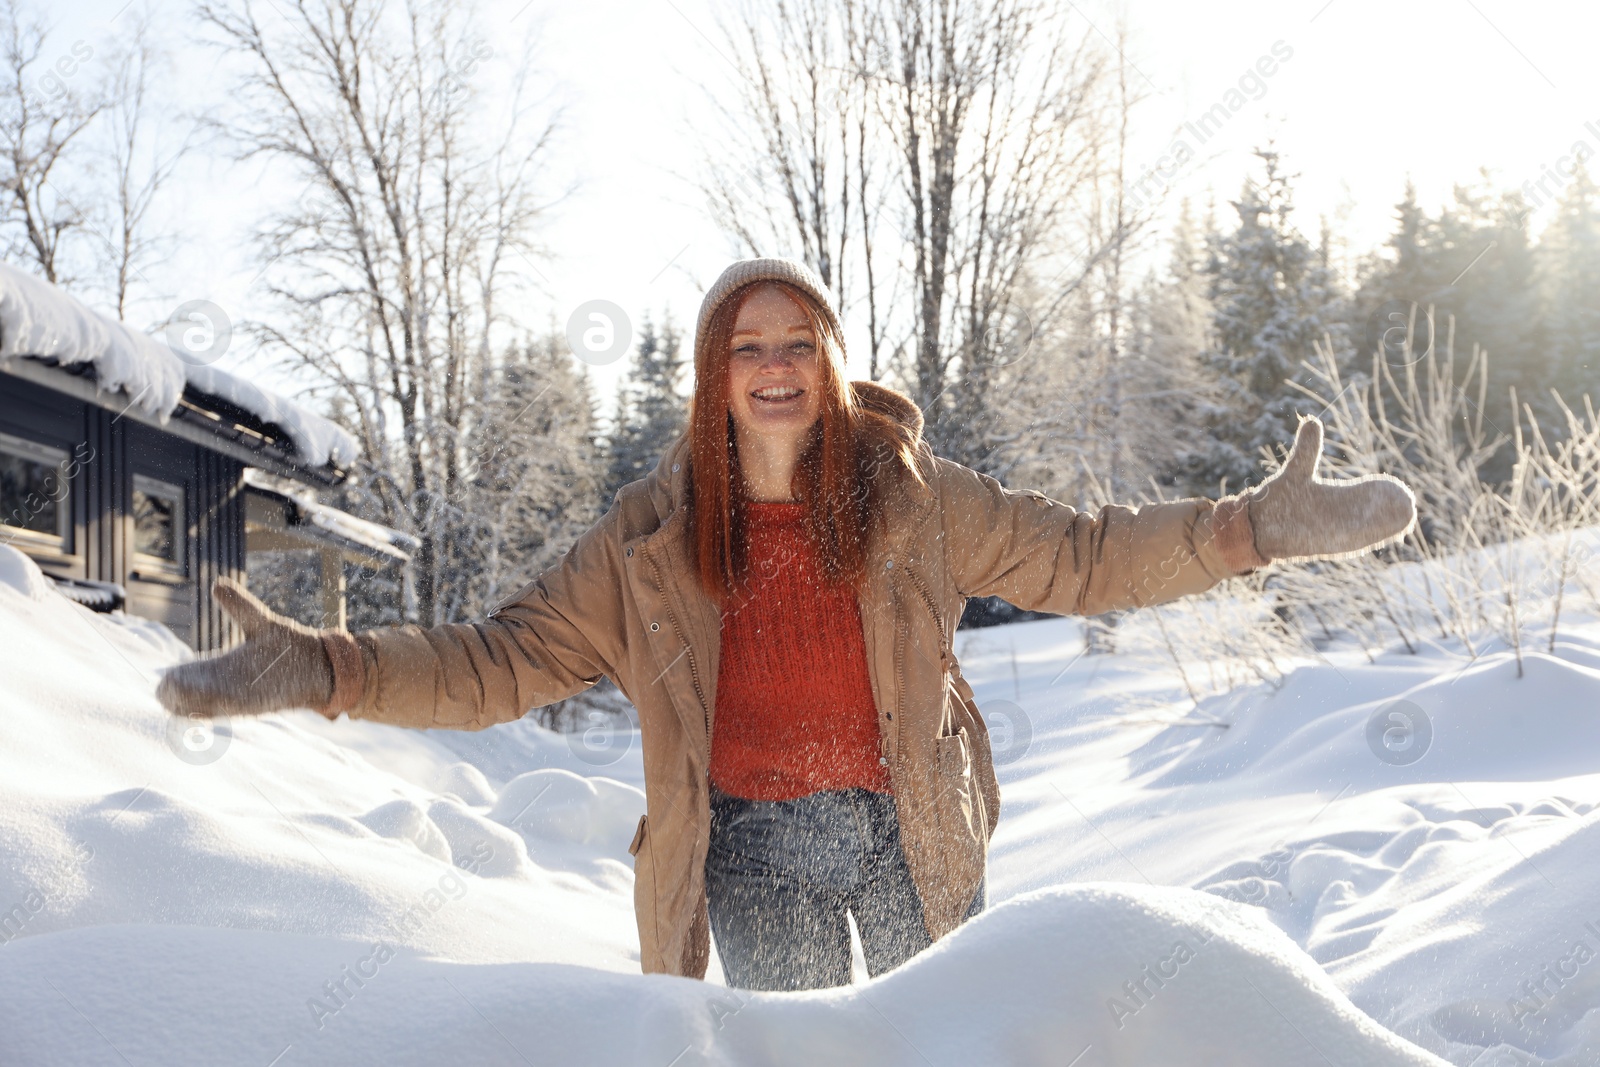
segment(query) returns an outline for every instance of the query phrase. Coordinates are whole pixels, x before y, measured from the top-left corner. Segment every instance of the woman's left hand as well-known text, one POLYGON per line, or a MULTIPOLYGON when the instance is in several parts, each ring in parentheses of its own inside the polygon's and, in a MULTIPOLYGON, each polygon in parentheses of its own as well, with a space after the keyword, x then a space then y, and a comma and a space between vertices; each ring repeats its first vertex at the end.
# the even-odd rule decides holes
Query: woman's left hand
POLYGON ((1416 521, 1415 496, 1404 483, 1390 475, 1378 474, 1342 482, 1326 482, 1315 477, 1323 443, 1323 428, 1318 418, 1301 420, 1294 445, 1281 468, 1257 487, 1239 495, 1246 499, 1257 553, 1267 559, 1329 558, 1354 554, 1402 537, 1416 521))

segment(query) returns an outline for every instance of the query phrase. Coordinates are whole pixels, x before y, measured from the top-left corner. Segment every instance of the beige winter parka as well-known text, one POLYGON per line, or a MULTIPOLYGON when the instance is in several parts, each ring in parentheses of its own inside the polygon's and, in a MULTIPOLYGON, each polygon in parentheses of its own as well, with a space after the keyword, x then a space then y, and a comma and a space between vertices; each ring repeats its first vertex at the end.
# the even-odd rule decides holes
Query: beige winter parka
MULTIPOLYGON (((1065 614, 1090 614, 1157 603, 1197 592, 1259 564, 1243 504, 1187 500, 1140 508, 1106 507, 1093 516, 1033 492, 1014 492, 919 445, 920 482, 903 469, 884 468, 860 605, 867 657, 879 719, 882 758, 890 768, 905 858, 922 898, 928 932, 936 940, 958 925, 979 884, 1000 801, 985 725, 953 654, 952 640, 967 597, 996 595, 1022 608, 1065 614)), ((604 677, 611 678, 638 709, 648 806, 629 848, 635 859, 635 902, 643 971, 704 977, 710 953, 704 875, 709 839, 708 763, 716 702, 720 632, 719 608, 696 580, 688 528, 689 448, 685 438, 668 451, 653 474, 622 489, 610 511, 553 567, 477 624, 367 631, 357 636, 361 656, 336 667, 336 690, 349 694, 351 716, 415 727, 481 729, 575 694, 604 677)), ((902 395, 869 383, 854 384, 857 398, 921 431, 921 412, 902 395)))

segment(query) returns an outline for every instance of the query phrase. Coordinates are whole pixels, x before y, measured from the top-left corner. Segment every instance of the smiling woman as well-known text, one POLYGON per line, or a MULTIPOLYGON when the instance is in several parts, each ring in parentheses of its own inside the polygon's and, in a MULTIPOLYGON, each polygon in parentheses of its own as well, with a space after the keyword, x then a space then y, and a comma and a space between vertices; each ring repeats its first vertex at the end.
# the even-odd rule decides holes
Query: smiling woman
POLYGON ((648 809, 631 839, 642 969, 703 978, 714 938, 730 985, 763 989, 817 988, 849 982, 853 917, 871 974, 894 967, 984 908, 987 852, 1000 804, 986 727, 953 652, 954 627, 969 596, 998 596, 1026 609, 1083 615, 1171 600, 1281 558, 1351 553, 1404 533, 1415 515, 1409 491, 1382 475, 1335 487, 1315 479, 1321 424, 1307 419, 1282 470, 1257 489, 1216 502, 1196 499, 1084 513, 1036 493, 1016 492, 930 451, 916 405, 874 382, 846 382, 840 325, 828 291, 808 268, 784 259, 735 262, 704 297, 696 330, 696 387, 690 426, 649 477, 622 488, 611 511, 556 565, 476 624, 321 633, 282 620, 226 580, 216 590, 249 637, 241 649, 171 669, 158 694, 176 714, 256 713, 296 706, 420 728, 483 729, 611 678, 638 708, 648 809))
POLYGON ((707 297, 696 352, 696 400, 691 424, 696 555, 700 578, 710 592, 721 598, 731 595, 745 568, 743 539, 737 535, 746 502, 804 501, 808 529, 824 548, 819 564, 831 578, 860 579, 871 481, 861 479, 860 467, 866 450, 892 457, 913 473, 915 438, 904 423, 857 401, 843 375, 844 353, 838 321, 828 304, 809 295, 807 287, 779 276, 742 282, 736 266, 707 297))

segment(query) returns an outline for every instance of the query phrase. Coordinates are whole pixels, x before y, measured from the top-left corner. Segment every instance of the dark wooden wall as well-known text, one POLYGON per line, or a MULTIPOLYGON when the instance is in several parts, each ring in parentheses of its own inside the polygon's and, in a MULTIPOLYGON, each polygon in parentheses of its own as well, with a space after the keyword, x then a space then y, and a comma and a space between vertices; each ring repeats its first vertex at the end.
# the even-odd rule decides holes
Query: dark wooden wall
POLYGON ((67 553, 42 552, 16 541, 45 571, 67 577, 116 582, 128 590, 127 611, 164 623, 192 647, 203 650, 226 647, 235 640, 234 626, 213 603, 209 590, 214 577, 225 574, 243 579, 245 546, 241 463, 113 411, 0 373, 0 432, 45 444, 86 458, 71 486, 72 539, 67 553), (185 558, 176 573, 142 564, 134 554, 131 500, 135 473, 181 486, 184 491, 185 558))

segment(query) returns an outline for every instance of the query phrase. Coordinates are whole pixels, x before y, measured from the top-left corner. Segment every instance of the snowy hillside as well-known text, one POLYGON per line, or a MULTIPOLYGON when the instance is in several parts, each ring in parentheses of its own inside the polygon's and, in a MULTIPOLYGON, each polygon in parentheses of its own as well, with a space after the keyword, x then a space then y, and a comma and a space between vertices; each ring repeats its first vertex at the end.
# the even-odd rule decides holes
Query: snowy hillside
POLYGON ((994 845, 990 911, 898 972, 839 991, 749 995, 711 983, 638 975, 627 845, 644 802, 637 739, 554 735, 524 721, 477 734, 417 733, 293 712, 206 729, 167 716, 152 698, 155 671, 187 654, 158 626, 88 613, 57 595, 18 552, 0 547, 0 1063, 9 1064, 810 1064, 1594 1064, 1600 1056, 1600 845, 1589 813, 1600 800, 1600 627, 1585 619, 1548 656, 1528 652, 1521 679, 1510 653, 1339 654, 1297 667, 1280 689, 1248 688, 1192 706, 1175 675, 1124 655, 1082 656, 1081 623, 1061 619, 965 633, 964 663, 993 725, 1005 807, 994 845))

